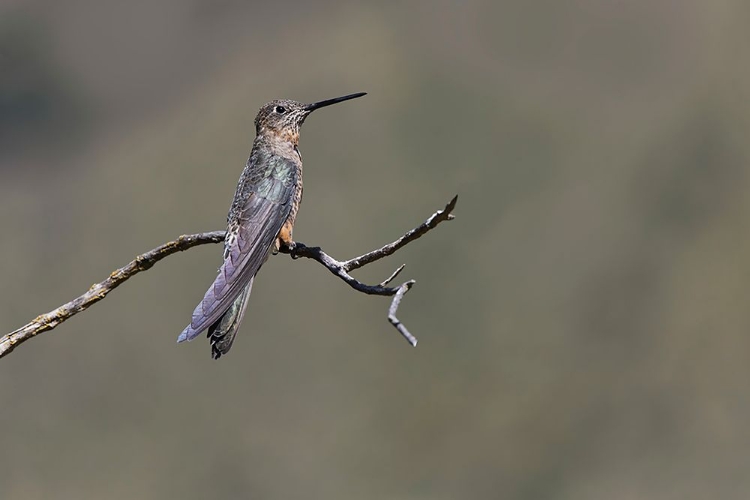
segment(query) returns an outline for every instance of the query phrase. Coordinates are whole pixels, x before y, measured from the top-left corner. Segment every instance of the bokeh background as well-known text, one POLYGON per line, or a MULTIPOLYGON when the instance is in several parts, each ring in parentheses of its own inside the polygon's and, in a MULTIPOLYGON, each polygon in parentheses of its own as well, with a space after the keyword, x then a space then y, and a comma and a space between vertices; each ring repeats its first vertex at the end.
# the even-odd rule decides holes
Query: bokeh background
POLYGON ((376 283, 405 261, 404 277, 417 279, 399 314, 421 341, 410 349, 385 320, 388 300, 356 294, 314 262, 273 257, 258 277, 245 323, 230 355, 214 363, 205 339, 179 346, 174 342, 220 264, 220 246, 201 247, 169 258, 128 282, 99 304, 0 360, 0 499, 101 498, 523 499, 745 499, 750 489, 750 188, 750 31, 750 5, 745 1, 417 1, 408 3, 187 1, 4 1, 0 11, 0 325, 5 333, 76 296, 143 251, 184 233, 221 229, 254 134, 253 117, 261 104, 276 97, 312 101, 364 90, 369 96, 316 113, 306 123, 302 138, 306 193, 294 237, 344 259, 394 239, 459 194, 457 218, 392 257, 357 274, 376 283))

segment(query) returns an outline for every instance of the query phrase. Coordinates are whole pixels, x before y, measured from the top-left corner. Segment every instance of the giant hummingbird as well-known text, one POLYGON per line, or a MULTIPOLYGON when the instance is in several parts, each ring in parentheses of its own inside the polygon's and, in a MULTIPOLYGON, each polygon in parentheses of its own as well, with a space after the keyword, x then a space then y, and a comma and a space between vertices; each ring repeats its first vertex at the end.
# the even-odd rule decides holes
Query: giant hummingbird
POLYGON ((190 341, 206 329, 211 344, 212 358, 217 359, 229 351, 244 315, 255 276, 270 255, 282 249, 293 250, 292 231, 302 196, 302 161, 298 146, 300 129, 308 115, 317 109, 366 95, 364 93, 357 93, 309 104, 288 100, 274 100, 261 107, 255 119, 256 135, 250 156, 240 177, 228 215, 223 260, 216 278, 192 314, 191 322, 178 337, 178 342, 190 341))

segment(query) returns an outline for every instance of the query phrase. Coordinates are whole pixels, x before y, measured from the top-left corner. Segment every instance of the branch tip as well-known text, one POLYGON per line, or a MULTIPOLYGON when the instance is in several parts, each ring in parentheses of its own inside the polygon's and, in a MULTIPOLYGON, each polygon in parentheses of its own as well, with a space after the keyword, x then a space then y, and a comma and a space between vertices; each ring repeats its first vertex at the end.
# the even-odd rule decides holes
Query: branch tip
POLYGON ((384 287, 386 286, 396 278, 401 272, 405 268, 406 264, 403 264, 393 272, 387 279, 382 282, 381 282, 379 286, 384 287))

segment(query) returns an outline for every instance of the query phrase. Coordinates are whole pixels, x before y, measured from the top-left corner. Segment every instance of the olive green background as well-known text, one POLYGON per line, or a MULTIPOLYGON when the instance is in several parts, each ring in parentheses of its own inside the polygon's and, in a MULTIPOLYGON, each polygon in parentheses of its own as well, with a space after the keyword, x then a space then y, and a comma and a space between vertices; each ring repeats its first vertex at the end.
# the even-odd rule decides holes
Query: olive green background
POLYGON ((344 259, 392 240, 459 194, 456 218, 394 256, 356 274, 376 283, 405 261, 404 277, 418 280, 402 304, 401 317, 421 341, 412 350, 386 322, 388 300, 355 293, 316 263, 275 256, 260 272, 241 333, 230 355, 214 363, 204 338, 183 346, 174 342, 220 265, 221 248, 213 244, 171 257, 127 283, 92 308, 0 360, 0 496, 3 500, 131 498, 146 499, 663 499, 746 498, 750 487, 750 175, 750 7, 746 1, 418 1, 405 3, 188 1, 4 1, 0 13, 0 325, 4 333, 80 294, 136 255, 184 233, 221 229, 252 140, 254 113, 267 100, 280 97, 312 101, 364 90, 369 96, 317 112, 305 123, 300 147, 305 160, 305 196, 294 237, 344 259))

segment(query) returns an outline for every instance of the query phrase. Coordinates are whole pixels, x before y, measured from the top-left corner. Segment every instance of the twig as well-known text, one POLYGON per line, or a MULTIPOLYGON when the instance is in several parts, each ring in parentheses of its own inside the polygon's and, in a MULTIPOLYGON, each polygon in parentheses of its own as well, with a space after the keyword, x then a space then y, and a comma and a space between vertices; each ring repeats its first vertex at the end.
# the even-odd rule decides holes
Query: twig
POLYGON ((398 319, 395 314, 403 297, 415 282, 413 279, 402 284, 398 289, 393 299, 389 310, 388 319, 391 324, 400 332, 402 336, 414 346, 416 346, 417 340, 398 319))
POLYGON ((380 283, 380 287, 381 286, 385 287, 386 286, 391 282, 402 272, 406 265, 407 264, 403 264, 397 268, 387 279, 380 283))
MULTIPOLYGON (((158 261, 174 253, 205 244, 223 242, 226 231, 214 231, 183 236, 136 257, 132 262, 110 274, 108 278, 101 282, 92 286, 86 293, 48 313, 39 316, 29 323, 10 333, 0 337, 0 359, 12 352, 17 346, 39 334, 53 329, 66 320, 104 298, 108 293, 133 276, 152 267, 158 261)), ((316 260, 357 291, 368 294, 394 297, 389 308, 388 320, 414 347, 418 341, 395 316, 402 298, 415 282, 410 280, 397 287, 386 287, 403 270, 404 266, 399 267, 390 277, 378 285, 368 285, 360 282, 351 276, 349 272, 388 256, 412 241, 420 237, 443 221, 453 219, 452 210, 456 207, 457 195, 446 206, 444 210, 439 210, 418 227, 413 229, 397 240, 376 250, 350 260, 341 262, 329 256, 318 247, 308 247, 298 242, 293 250, 282 249, 282 253, 289 253, 294 258, 304 257, 316 260)))
POLYGON ((344 262, 343 264, 346 271, 350 271, 355 270, 375 261, 379 260, 394 253, 401 248, 411 242, 419 238, 442 222, 448 220, 452 220, 454 216, 452 212, 457 204, 457 194, 446 206, 443 210, 439 210, 431 216, 421 225, 409 231, 403 236, 397 240, 376 250, 367 253, 344 262))

